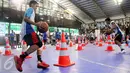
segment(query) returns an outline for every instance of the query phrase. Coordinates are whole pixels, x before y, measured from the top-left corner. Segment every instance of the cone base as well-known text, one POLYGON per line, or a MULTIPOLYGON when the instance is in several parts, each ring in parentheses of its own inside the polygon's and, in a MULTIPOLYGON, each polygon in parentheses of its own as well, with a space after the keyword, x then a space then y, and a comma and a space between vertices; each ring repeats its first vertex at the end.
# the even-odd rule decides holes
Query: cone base
POLYGON ((86 44, 82 44, 83 48, 85 45, 86 44))
POLYGON ((6 50, 4 56, 8 56, 12 55, 11 51, 10 50, 6 50))
POLYGON ((99 47, 100 47, 104 46, 100 44, 99 47))
POLYGON ((54 64, 54 66, 65 67, 71 66, 76 64, 75 63, 71 63, 71 64, 64 65, 58 64, 54 64))
POLYGON ((10 56, 14 54, 12 54, 4 54, 4 56, 10 56))
POLYGON ((108 46, 106 50, 104 51, 113 51, 115 50, 111 47, 113 46, 108 46))
POLYGON ((107 49, 104 51, 115 51, 112 49, 107 49))
POLYGON ((60 48, 56 48, 56 50, 60 50, 60 48))
POLYGON ((115 51, 113 50, 104 50, 107 51, 115 51))
POLYGON ((76 51, 80 51, 84 49, 76 49, 76 51))

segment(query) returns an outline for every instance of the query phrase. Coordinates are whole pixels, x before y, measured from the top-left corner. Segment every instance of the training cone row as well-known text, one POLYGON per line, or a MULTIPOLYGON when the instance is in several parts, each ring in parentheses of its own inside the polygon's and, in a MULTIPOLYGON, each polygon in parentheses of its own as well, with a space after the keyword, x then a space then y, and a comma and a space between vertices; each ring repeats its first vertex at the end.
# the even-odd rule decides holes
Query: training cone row
POLYGON ((112 46, 111 37, 109 34, 107 37, 108 41, 108 45, 106 51, 114 51, 112 46))
POLYGON ((68 50, 67 47, 65 36, 64 32, 62 32, 61 39, 61 46, 60 53, 58 61, 58 64, 54 64, 54 66, 66 67, 69 66, 76 64, 72 62, 70 60, 69 54, 67 50, 68 50))
POLYGON ((8 37, 5 37, 6 46, 5 47, 5 54, 3 55, 8 56, 12 55, 11 48, 10 44, 9 46, 9 41, 8 37))

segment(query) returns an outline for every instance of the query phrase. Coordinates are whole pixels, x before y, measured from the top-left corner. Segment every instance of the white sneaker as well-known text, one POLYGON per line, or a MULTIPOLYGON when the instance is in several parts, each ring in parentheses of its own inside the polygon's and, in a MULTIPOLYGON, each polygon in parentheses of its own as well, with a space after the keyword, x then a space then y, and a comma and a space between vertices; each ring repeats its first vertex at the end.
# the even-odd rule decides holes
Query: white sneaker
POLYGON ((122 48, 121 53, 126 53, 125 49, 123 49, 122 48))

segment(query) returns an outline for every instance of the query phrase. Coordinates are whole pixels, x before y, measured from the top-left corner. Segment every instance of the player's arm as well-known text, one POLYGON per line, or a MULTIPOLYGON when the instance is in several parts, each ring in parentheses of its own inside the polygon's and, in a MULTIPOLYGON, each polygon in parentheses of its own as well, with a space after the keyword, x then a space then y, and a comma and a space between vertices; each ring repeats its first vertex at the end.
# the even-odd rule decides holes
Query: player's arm
POLYGON ((112 28, 108 28, 104 30, 106 34, 110 34, 114 31, 113 30, 112 28))
POLYGON ((24 17, 24 21, 29 23, 33 25, 36 25, 37 27, 37 23, 34 22, 27 17, 24 17))
POLYGON ((33 12, 33 8, 29 8, 25 13, 24 17, 24 21, 33 25, 40 26, 40 24, 33 22, 30 18, 33 12))

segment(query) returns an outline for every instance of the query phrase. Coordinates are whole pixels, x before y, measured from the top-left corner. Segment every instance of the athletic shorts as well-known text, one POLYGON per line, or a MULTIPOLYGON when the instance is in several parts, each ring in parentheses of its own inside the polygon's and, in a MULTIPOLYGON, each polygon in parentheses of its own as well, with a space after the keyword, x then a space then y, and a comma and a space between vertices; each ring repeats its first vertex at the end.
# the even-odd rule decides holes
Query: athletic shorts
POLYGON ((116 34, 115 37, 115 41, 118 40, 116 41, 122 42, 122 35, 120 34, 116 34))
POLYGON ((34 45, 38 45, 39 47, 39 49, 42 45, 42 43, 38 35, 34 32, 33 32, 29 34, 26 34, 23 39, 27 44, 27 45, 31 46, 34 45))

